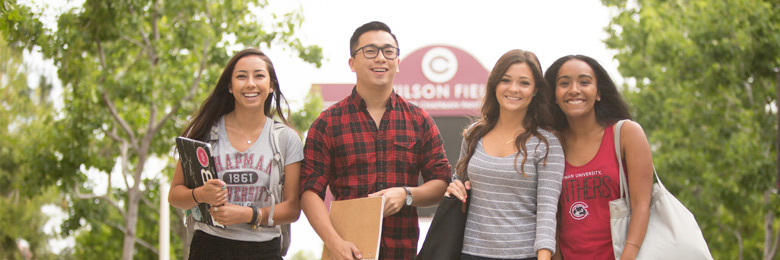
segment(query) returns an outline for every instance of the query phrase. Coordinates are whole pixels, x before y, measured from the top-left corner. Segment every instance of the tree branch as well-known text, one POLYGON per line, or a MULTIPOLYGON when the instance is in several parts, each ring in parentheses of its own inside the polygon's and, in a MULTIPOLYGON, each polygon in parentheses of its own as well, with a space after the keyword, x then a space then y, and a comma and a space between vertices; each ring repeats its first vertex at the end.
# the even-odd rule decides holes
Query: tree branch
POLYGON ((114 131, 114 129, 111 130, 113 131, 109 131, 103 130, 103 134, 104 133, 113 140, 117 142, 123 143, 121 142, 126 142, 127 141, 119 137, 114 131))
POLYGON ((175 102, 173 106, 169 112, 162 118, 158 121, 150 131, 152 133, 156 133, 177 111, 181 108, 181 104, 192 99, 196 93, 198 86, 204 72, 206 64, 208 50, 210 42, 207 38, 203 44, 200 63, 198 73, 191 86, 190 85, 189 93, 183 98, 179 102, 175 102))
POLYGON ((124 182, 125 186, 128 191, 130 191, 130 186, 128 181, 127 180, 129 173, 129 160, 127 155, 128 145, 126 142, 120 145, 120 149, 121 163, 122 161, 121 168, 122 178, 124 182))
POLYGON ((149 56, 149 60, 152 65, 156 64, 156 62, 157 58, 153 48, 151 42, 142 27, 139 27, 139 33, 141 34, 144 44, 146 51, 149 56))
MULTIPOLYGON (((136 236, 133 236, 136 243, 140 244, 141 245, 155 253, 159 255, 159 253, 158 249, 150 244, 150 243, 140 239, 136 236)), ((124 233, 126 233, 127 232, 125 228, 116 224, 112 223, 107 223, 105 224, 109 226, 117 229, 124 233)))
MULTIPOLYGON (((158 206, 153 203, 146 198, 145 196, 141 196, 141 200, 145 203, 144 204, 150 208, 159 215, 159 210, 158 206)), ((168 199, 166 198, 160 198, 163 199, 168 199)))
POLYGON ((130 142, 132 146, 136 149, 138 149, 137 139, 134 133, 127 122, 123 119, 121 117, 118 113, 113 102, 109 98, 106 92, 103 92, 101 96, 108 107, 110 112, 112 116, 121 126, 123 130, 127 133, 130 138, 130 142))
POLYGON ((112 223, 107 223, 105 224, 109 226, 117 229, 124 233, 126 233, 126 229, 122 226, 112 223))
MULTIPOLYGON (((103 50, 101 41, 96 39, 99 56, 99 58, 101 63, 102 69, 103 67, 103 72, 107 74, 108 72, 108 67, 106 62, 104 50, 103 50)), ((105 79, 105 77, 102 78, 105 79)))
POLYGON ((104 195, 100 196, 93 193, 94 194, 84 194, 80 192, 80 190, 79 183, 76 183, 75 188, 75 194, 77 198, 82 199, 96 199, 94 198, 100 199, 107 202, 110 205, 117 209, 124 219, 126 216, 124 209, 118 205, 118 203, 110 198, 106 195, 104 195))
MULTIPOLYGON (((775 233, 774 229, 775 213, 771 209, 767 211, 765 219, 765 240, 764 255, 763 259, 773 259, 777 251, 779 240, 780 242, 780 227, 778 228, 777 235, 772 236, 774 232, 775 233)), ((764 204, 766 205, 771 203, 771 194, 770 190, 764 191, 764 204)))
POLYGON ((126 35, 123 35, 122 38, 143 49, 145 47, 142 43, 131 38, 126 35))
POLYGON ((153 4, 152 11, 152 31, 154 38, 154 42, 159 42, 160 37, 159 32, 158 24, 159 4, 159 0, 155 0, 153 4))
POLYGON ((158 255, 159 255, 159 253, 158 249, 148 242, 145 241, 137 237, 135 237, 135 242, 144 247, 150 250, 154 253, 158 255))

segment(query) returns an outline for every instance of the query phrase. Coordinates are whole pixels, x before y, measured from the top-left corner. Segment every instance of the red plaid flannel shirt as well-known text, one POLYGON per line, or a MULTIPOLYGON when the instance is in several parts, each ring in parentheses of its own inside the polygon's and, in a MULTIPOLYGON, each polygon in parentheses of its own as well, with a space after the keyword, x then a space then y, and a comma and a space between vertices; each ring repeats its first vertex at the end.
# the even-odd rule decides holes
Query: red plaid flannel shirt
MULTIPOLYGON (((301 176, 301 193, 307 190, 312 190, 324 198, 326 189, 329 184, 335 200, 341 200, 365 197, 369 194, 387 188, 405 186, 417 186, 420 173, 425 181, 440 179, 449 182, 451 168, 446 157, 439 131, 432 119, 425 111, 414 105, 408 103, 393 91, 387 103, 387 108, 378 128, 366 108, 365 102, 353 88, 352 94, 322 112, 312 125, 308 133, 304 150, 305 159, 301 176)), ((390 259, 407 260, 415 258, 419 234, 417 208, 404 207, 399 212, 384 219, 380 255, 379 259, 390 259)))

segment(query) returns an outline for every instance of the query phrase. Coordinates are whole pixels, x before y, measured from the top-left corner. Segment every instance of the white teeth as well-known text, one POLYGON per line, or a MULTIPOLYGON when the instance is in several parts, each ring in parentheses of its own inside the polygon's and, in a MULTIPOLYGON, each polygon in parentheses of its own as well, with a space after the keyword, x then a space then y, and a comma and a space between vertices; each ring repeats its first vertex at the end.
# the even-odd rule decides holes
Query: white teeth
POLYGON ((255 97, 259 95, 259 93, 245 93, 244 96, 247 97, 255 97))
POLYGON ((514 97, 506 96, 504 97, 511 100, 520 100, 522 99, 518 97, 514 97))
POLYGON ((584 100, 570 100, 565 103, 572 104, 579 104, 584 103, 584 100))
POLYGON ((372 69, 372 71, 377 72, 385 72, 388 70, 386 69, 372 69))

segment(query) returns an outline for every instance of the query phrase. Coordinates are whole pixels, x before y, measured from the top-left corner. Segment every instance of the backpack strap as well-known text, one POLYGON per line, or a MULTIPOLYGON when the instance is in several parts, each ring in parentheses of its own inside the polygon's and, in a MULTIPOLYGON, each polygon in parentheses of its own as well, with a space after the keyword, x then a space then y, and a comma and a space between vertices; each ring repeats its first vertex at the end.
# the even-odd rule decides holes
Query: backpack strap
POLYGON ((267 222, 269 226, 275 225, 273 220, 275 204, 283 201, 284 170, 285 162, 285 157, 287 145, 287 141, 284 137, 280 139, 280 136, 287 127, 283 122, 274 121, 274 122, 270 136, 270 141, 273 154, 273 164, 277 164, 275 165, 276 172, 272 170, 269 183, 269 189, 271 197, 271 207, 268 216, 268 220, 267 222))

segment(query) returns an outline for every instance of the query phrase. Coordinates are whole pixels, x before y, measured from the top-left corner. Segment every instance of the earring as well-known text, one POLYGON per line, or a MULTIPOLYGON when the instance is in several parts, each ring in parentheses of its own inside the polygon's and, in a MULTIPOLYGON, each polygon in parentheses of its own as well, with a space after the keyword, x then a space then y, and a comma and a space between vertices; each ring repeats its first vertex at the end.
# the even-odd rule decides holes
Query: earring
POLYGON ((596 100, 598 102, 602 99, 599 97, 597 97, 596 100))
POLYGON ((233 94, 231 93, 233 93, 232 89, 229 89, 229 93, 233 94))

